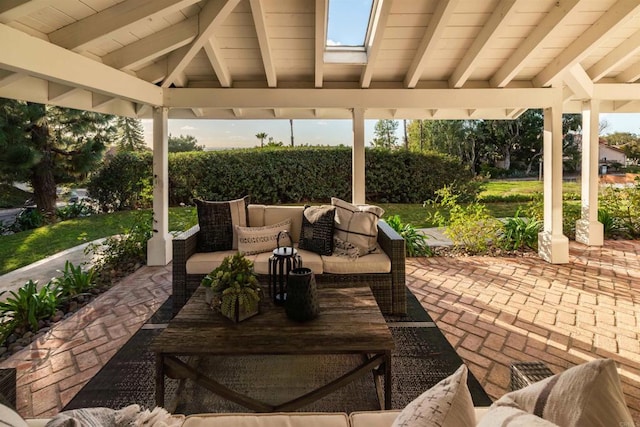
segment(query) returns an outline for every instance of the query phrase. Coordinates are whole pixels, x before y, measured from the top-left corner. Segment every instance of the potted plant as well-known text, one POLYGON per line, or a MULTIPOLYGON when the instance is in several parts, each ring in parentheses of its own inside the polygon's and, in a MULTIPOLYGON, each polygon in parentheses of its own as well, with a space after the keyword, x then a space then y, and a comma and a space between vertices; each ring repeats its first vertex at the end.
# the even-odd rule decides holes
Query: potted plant
POLYGON ((260 289, 258 281, 253 271, 253 263, 241 254, 237 253, 233 256, 226 257, 219 266, 206 276, 201 283, 207 290, 207 303, 211 305, 214 310, 219 310, 223 315, 236 322, 244 320, 258 313, 260 297, 260 289))

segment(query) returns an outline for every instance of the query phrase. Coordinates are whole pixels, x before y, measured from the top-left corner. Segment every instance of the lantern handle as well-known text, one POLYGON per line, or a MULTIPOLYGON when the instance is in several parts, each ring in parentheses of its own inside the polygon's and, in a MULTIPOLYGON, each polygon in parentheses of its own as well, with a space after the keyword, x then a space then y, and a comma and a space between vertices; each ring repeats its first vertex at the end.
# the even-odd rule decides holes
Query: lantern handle
POLYGON ((289 232, 285 230, 283 230, 279 232, 277 236, 277 248, 279 251, 280 247, 280 238, 282 234, 284 234, 289 237, 289 239, 291 246, 289 247, 293 247, 293 241, 289 232))

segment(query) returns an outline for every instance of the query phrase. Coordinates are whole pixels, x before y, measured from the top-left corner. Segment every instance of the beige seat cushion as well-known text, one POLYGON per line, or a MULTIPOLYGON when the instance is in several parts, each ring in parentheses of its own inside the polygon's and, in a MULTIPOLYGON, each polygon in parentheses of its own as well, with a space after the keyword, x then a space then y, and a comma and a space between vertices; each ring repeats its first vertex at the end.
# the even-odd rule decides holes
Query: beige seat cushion
POLYGON ((349 427, 348 415, 344 413, 265 413, 263 414, 203 414, 191 415, 187 417, 182 427, 279 427, 283 426, 290 427, 349 427))
POLYGON ((376 252, 356 258, 335 255, 327 256, 322 256, 323 269, 323 273, 342 274, 382 273, 389 273, 391 270, 391 259, 378 247, 376 252))
MULTIPOLYGON (((298 253, 301 257, 303 266, 311 269, 314 274, 323 274, 323 262, 321 256, 313 252, 304 250, 298 249, 298 253)), ((268 261, 272 253, 262 253, 255 255, 254 264, 254 271, 258 274, 268 274, 268 261)))
MULTIPOLYGON (((197 253, 193 255, 187 260, 186 267, 187 274, 207 274, 220 265, 225 257, 236 255, 237 251, 233 250, 229 250, 227 251, 221 251, 205 253, 197 253)), ((254 262, 255 255, 249 255, 245 257, 254 262)))

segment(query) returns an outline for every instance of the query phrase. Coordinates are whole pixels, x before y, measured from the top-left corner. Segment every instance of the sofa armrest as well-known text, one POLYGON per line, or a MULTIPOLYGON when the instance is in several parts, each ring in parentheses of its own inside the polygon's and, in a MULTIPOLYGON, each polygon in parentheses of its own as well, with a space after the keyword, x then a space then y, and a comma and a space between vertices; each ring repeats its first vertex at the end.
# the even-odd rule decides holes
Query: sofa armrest
POLYGON ((174 237, 172 242, 173 246, 173 282, 182 284, 186 283, 186 263, 189 258, 196 253, 197 245, 197 238, 199 230, 199 225, 196 225, 174 237))
POLYGON ((384 221, 381 219, 378 223, 378 243, 391 261, 392 284, 393 306, 393 313, 406 314, 405 268, 406 248, 404 238, 384 221))

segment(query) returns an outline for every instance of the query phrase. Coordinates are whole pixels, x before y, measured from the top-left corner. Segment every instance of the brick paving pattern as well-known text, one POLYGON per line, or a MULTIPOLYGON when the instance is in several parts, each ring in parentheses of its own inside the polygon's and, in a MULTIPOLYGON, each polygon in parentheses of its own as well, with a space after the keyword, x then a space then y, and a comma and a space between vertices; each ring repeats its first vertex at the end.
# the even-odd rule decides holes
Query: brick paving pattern
POLYGON ((28 418, 44 418, 57 414, 75 395, 156 311, 171 293, 171 267, 143 267, 67 319, 61 321, 39 339, 23 350, 0 364, 0 368, 17 367, 17 409, 22 416, 28 418))
MULTIPOLYGON (((627 403, 640 427, 640 241, 606 241, 604 247, 588 247, 574 242, 570 242, 570 264, 553 266, 537 258, 456 257, 414 258, 407 260, 407 284, 493 399, 505 394, 509 385, 509 366, 512 361, 544 361, 555 373, 595 358, 613 358, 618 364, 627 403)), ((144 267, 125 279, 70 318, 60 323, 28 348, 2 363, 0 367, 17 367, 18 410, 24 417, 46 417, 56 414, 144 323, 166 299, 171 291, 171 266, 163 267, 144 267)))
POLYGON ((601 247, 590 247, 574 242, 570 242, 570 264, 551 265, 538 258, 455 257, 415 258, 407 260, 407 284, 492 398, 498 398, 509 389, 510 363, 514 361, 544 361, 554 373, 597 358, 611 358, 617 362, 627 404, 633 413, 636 425, 640 425, 640 241, 608 241, 601 247))

